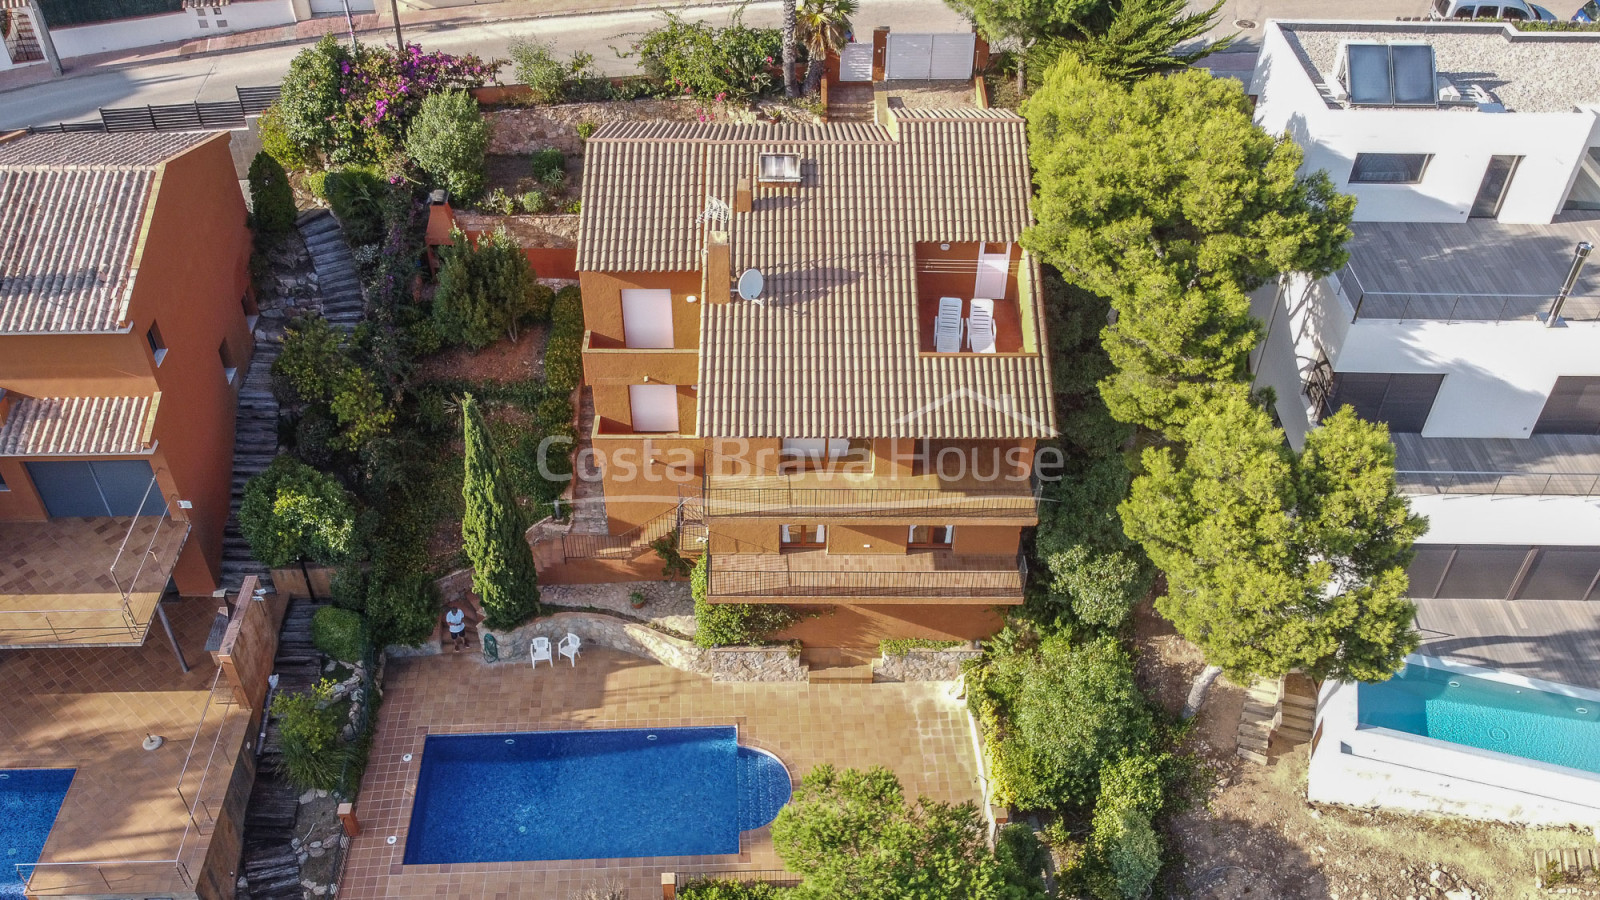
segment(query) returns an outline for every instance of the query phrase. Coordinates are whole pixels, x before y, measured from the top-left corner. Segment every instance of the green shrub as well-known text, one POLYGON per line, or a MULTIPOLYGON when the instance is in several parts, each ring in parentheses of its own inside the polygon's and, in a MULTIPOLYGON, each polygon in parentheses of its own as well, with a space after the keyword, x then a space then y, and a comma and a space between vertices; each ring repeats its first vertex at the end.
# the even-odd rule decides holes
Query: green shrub
POLYGON ((250 546, 254 557, 270 567, 283 567, 303 559, 329 564, 341 561, 349 552, 354 523, 354 501, 336 480, 287 456, 279 456, 262 472, 252 477, 246 485, 238 516, 240 529, 250 546))
POLYGON ((678 888, 676 896, 682 900, 781 900, 785 893, 783 889, 764 882, 744 882, 719 879, 703 878, 689 881, 678 888))
POLYGON ((565 64, 556 58, 552 44, 543 41, 520 39, 511 42, 508 47, 515 81, 528 86, 534 104, 556 104, 568 99, 575 83, 596 79, 592 55, 584 52, 574 53, 565 64))
POLYGON ((374 630, 385 646, 392 644, 411 646, 419 645, 429 637, 435 628, 441 604, 436 583, 433 579, 419 573, 374 582, 367 596, 367 610, 374 623, 374 630))
POLYGON ((438 184, 453 196, 468 202, 481 194, 486 176, 485 155, 489 139, 488 127, 475 100, 464 89, 431 94, 424 99, 406 137, 406 149, 412 160, 438 184))
POLYGON ((485 197, 481 205, 485 211, 501 215, 514 215, 517 211, 517 200, 501 188, 496 188, 485 197))
POLYGON ((383 208, 390 185, 375 169, 360 167, 349 167, 328 172, 325 177, 324 192, 333 212, 339 219, 349 242, 353 245, 377 243, 384 239, 383 208))
POLYGON ((503 229, 479 236, 475 244, 458 228, 452 234, 452 244, 438 248, 443 259, 433 303, 433 319, 440 334, 445 340, 478 350, 504 335, 515 341, 521 324, 531 318, 541 305, 548 308, 550 290, 538 283, 525 255, 514 239, 503 229))
POLYGON ((1090 844, 1095 864, 1088 882, 1096 895, 1104 900, 1136 900, 1146 895, 1163 862, 1161 841, 1153 826, 1153 818, 1163 805, 1162 759, 1143 755, 1132 755, 1108 764, 1102 769, 1100 798, 1095 803, 1090 844))
POLYGON ((1084 623, 1112 628, 1120 627, 1128 618, 1134 606, 1149 589, 1151 578, 1150 571, 1129 554, 1118 551, 1099 553, 1081 544, 1047 557, 1046 563, 1054 577, 1050 590, 1066 597, 1076 617, 1084 623))
POLYGON ((577 124, 575 129, 580 141, 586 142, 595 133, 598 128, 597 122, 589 121, 582 121, 577 124))
POLYGON ((284 333, 280 355, 274 360, 271 371, 274 381, 274 391, 279 402, 287 406, 319 402, 331 393, 334 376, 343 365, 341 337, 326 320, 318 316, 302 316, 291 321, 284 333))
POLYGON ((336 374, 329 408, 342 429, 335 444, 344 450, 359 451, 376 439, 388 433, 394 419, 394 412, 378 385, 372 372, 354 365, 348 365, 336 374))
POLYGON ((282 754, 279 763, 280 773, 299 790, 331 790, 336 787, 346 754, 337 741, 341 718, 336 707, 329 705, 332 697, 332 682, 324 680, 308 691, 297 693, 280 693, 274 697, 270 711, 278 720, 282 754))
POLYGON ((542 184, 565 184, 565 155, 558 148, 547 148, 536 152, 530 157, 530 173, 534 179, 542 184))
POLYGON ((363 659, 368 638, 365 622, 360 614, 352 610, 330 606, 317 610, 312 619, 312 640, 315 647, 331 658, 346 662, 354 662, 363 659))
POLYGON ((693 598, 696 623, 695 641, 701 647, 755 644, 771 633, 785 628, 796 620, 795 614, 785 606, 774 604, 712 604, 707 597, 709 582, 709 553, 703 553, 690 574, 691 593, 693 598))
POLYGON ((1000 874, 1010 891, 999 895, 1010 898, 1043 898, 1047 896, 1044 879, 1050 860, 1050 853, 1030 827, 1015 823, 1001 827, 997 836, 995 852, 1000 874))
POLYGON ((550 207, 550 199, 546 194, 540 191, 529 191, 520 196, 519 202, 522 212, 530 214, 542 214, 548 211, 550 207))
POLYGON ((581 291, 575 286, 568 286, 555 293, 550 313, 551 325, 544 358, 546 383, 551 390, 564 394, 576 389, 583 377, 581 347, 584 325, 581 291))
POLYGON ((965 642, 957 640, 941 640, 921 638, 898 638, 881 640, 879 646, 880 654, 887 656, 903 656, 914 650, 941 650, 959 646, 965 642))
POLYGON ((326 184, 329 172, 325 170, 318 170, 306 173, 304 180, 306 188, 313 196, 324 201, 328 200, 326 184))
POLYGON ((307 168, 313 161, 303 148, 293 140, 285 123, 278 103, 273 103, 257 120, 257 131, 261 141, 263 151, 278 161, 285 169, 300 170, 307 168))
POLYGON ((580 215, 582 207, 581 199, 572 199, 567 205, 565 209, 565 213, 572 215, 580 215))
POLYGON ((663 563, 662 576, 667 578, 674 577, 684 577, 691 574, 693 564, 681 555, 679 548, 679 531, 677 528, 649 543, 651 548, 663 563))
POLYGON ((633 45, 643 71, 669 94, 741 101, 770 92, 779 85, 770 72, 773 60, 781 57, 781 37, 778 29, 754 29, 744 26, 738 15, 729 27, 716 28, 701 22, 689 22, 671 12, 665 14, 666 24, 643 34, 633 45))
POLYGON ((284 167, 272 156, 262 150, 255 156, 247 172, 252 202, 252 219, 257 234, 267 238, 276 238, 288 232, 293 226, 297 214, 292 190, 284 167))

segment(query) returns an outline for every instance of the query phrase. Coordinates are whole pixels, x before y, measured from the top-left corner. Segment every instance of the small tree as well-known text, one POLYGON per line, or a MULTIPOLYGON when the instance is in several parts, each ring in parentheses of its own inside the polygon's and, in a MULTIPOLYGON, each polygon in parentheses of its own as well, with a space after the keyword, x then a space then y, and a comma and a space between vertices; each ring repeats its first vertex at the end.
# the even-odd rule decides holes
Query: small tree
POLYGON ((507 483, 476 401, 469 393, 462 398, 465 468, 463 491, 465 506, 462 524, 464 550, 473 567, 473 585, 484 610, 486 627, 498 630, 512 629, 540 613, 537 573, 531 549, 525 537, 523 518, 507 483))
POLYGON ((535 274, 515 240, 503 228, 479 237, 475 244, 458 228, 452 234, 452 245, 442 248, 443 262, 433 303, 433 317, 441 336, 448 341, 464 344, 476 351, 504 334, 515 342, 520 324, 532 314, 550 306, 551 290, 538 284, 535 274))
POLYGON ((808 62, 806 73, 805 92, 810 95, 819 91, 828 53, 838 53, 845 44, 852 28, 850 19, 858 10, 857 0, 800 0, 797 22, 800 38, 807 48, 808 62))
POLYGON ((253 556, 270 567, 282 567, 303 560, 326 564, 338 562, 348 553, 354 526, 354 504, 350 496, 335 479, 287 456, 279 456, 263 471, 250 479, 246 486, 239 512, 240 529, 250 546, 253 556))
POLYGON ((489 139, 488 127, 475 101, 466 90, 451 90, 428 95, 422 102, 419 112, 411 124, 406 140, 407 152, 420 168, 457 198, 468 200, 476 198, 482 191, 485 178, 485 156, 489 139))
MULTIPOLYGON (((786 867, 804 877, 789 895, 798 900, 897 900, 926 897, 947 900, 1042 900, 1046 895, 1038 874, 1002 870, 1002 861, 989 849, 976 807, 970 803, 951 805, 923 797, 908 805, 895 774, 884 768, 839 771, 824 763, 807 774, 772 826, 773 845, 786 867)), ((1039 854, 1009 845, 1005 860, 1009 864, 1036 861, 1039 854)))
POLYGON ((794 70, 797 62, 797 19, 796 0, 782 0, 781 45, 782 79, 786 96, 792 98, 800 96, 800 90, 795 78, 794 70))
POLYGON ((1203 407, 1182 430, 1183 447, 1151 448, 1143 453, 1144 473, 1120 509, 1126 529, 1168 576, 1168 592, 1156 605, 1180 633, 1204 649, 1207 660, 1237 679, 1276 677, 1298 667, 1313 677, 1378 681, 1388 678, 1417 644, 1405 570, 1413 542, 1426 528, 1426 520, 1413 514, 1394 488, 1393 449, 1384 426, 1363 422, 1346 407, 1308 437, 1306 449, 1298 458, 1284 446, 1284 435, 1240 390, 1203 407))
POLYGON ((1233 42, 1232 36, 1201 45, 1196 49, 1180 53, 1176 48, 1202 38, 1213 26, 1224 2, 1218 0, 1208 10, 1190 13, 1186 0, 1121 0, 1104 30, 1093 34, 1069 49, 1112 80, 1128 83, 1156 74, 1185 68, 1204 57, 1227 49, 1233 42))
POLYGON ((279 161, 262 150, 253 159, 248 172, 248 180, 251 192, 253 220, 257 233, 266 238, 275 239, 286 233, 293 225, 296 214, 296 207, 287 174, 279 161))

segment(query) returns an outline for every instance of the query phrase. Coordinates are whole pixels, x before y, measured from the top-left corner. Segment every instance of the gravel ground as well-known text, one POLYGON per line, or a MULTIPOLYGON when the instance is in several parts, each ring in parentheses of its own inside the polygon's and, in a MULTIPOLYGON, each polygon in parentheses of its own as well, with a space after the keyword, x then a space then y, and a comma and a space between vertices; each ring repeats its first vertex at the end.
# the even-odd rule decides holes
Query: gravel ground
POLYGON ((679 634, 692 636, 695 631, 692 599, 688 582, 659 581, 591 584, 556 584, 540 586, 541 599, 546 604, 564 607, 590 607, 613 611, 679 634), (643 609, 633 609, 630 602, 630 593, 641 591, 648 599, 643 609))

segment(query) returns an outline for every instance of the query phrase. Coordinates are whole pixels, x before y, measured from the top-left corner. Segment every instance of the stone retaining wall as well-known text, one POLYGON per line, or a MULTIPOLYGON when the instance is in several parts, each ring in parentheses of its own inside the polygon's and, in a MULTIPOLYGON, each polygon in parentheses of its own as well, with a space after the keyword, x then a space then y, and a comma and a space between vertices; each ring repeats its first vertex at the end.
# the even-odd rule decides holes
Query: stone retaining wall
POLYGON ((593 122, 597 127, 611 123, 649 120, 694 122, 707 113, 707 106, 716 106, 702 101, 673 99, 580 103, 490 111, 485 116, 490 128, 489 155, 524 155, 553 146, 569 155, 580 154, 583 145, 576 130, 581 122, 593 122))
POLYGON ((809 680, 809 668, 790 647, 718 648, 707 651, 713 680, 724 682, 803 682, 809 680))
POLYGON ((878 680, 901 682, 928 681, 955 681, 961 677, 962 666, 966 661, 981 656, 981 650, 962 648, 952 648, 942 650, 920 649, 911 650, 903 655, 884 655, 874 663, 875 674, 878 680))
POLYGON ((656 660, 664 665, 699 674, 712 674, 712 668, 707 651, 687 641, 671 637, 646 626, 608 615, 589 613, 564 612, 542 617, 508 632, 484 630, 482 634, 494 636, 498 645, 499 661, 527 661, 532 637, 539 636, 549 637, 553 647, 568 632, 577 635, 584 645, 605 647, 656 660))

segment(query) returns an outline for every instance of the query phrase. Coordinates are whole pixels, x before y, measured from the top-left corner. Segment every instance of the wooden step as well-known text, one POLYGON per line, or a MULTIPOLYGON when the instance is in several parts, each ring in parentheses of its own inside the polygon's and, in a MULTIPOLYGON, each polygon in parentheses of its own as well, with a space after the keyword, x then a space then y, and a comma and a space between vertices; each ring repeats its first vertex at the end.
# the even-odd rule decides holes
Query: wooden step
POLYGON ((868 664, 859 666, 838 666, 821 669, 813 669, 809 671, 808 678, 809 682, 814 684, 823 683, 843 684, 848 683, 872 683, 874 675, 872 666, 868 664))
POLYGON ((1241 758, 1260 764, 1264 765, 1269 763, 1269 757, 1262 753, 1250 750, 1241 747, 1236 750, 1236 755, 1241 758))
POLYGON ((1286 694, 1283 699, 1283 705, 1286 707, 1291 707, 1303 709, 1315 710, 1316 706, 1316 698, 1304 696, 1296 694, 1286 694))

